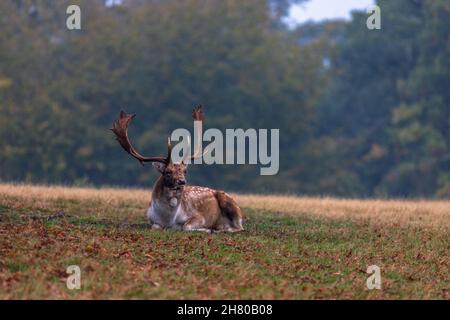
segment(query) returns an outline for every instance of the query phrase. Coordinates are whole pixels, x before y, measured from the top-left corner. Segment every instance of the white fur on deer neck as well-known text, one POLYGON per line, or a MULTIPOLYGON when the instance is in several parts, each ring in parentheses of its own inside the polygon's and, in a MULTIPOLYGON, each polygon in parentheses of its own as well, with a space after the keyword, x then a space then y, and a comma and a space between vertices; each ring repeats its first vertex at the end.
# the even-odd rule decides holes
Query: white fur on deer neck
POLYGON ((172 197, 170 200, 170 206, 172 207, 176 207, 178 203, 178 199, 176 197, 172 197))
POLYGON ((183 222, 187 219, 180 208, 180 201, 175 197, 165 197, 161 199, 152 198, 151 205, 147 212, 147 215, 150 220, 162 227, 173 227, 180 223, 180 221, 183 222))

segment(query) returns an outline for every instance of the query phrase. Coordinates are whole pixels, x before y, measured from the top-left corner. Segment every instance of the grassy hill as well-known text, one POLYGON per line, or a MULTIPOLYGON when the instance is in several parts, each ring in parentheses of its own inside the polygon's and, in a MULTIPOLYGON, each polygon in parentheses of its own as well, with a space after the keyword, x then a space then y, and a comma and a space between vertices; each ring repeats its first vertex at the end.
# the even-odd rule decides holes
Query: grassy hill
POLYGON ((164 298, 287 299, 353 298, 360 299, 399 298, 450 299, 449 265, 450 201, 346 200, 327 198, 307 198, 288 196, 235 195, 246 217, 244 226, 246 231, 236 234, 212 234, 151 230, 145 218, 145 210, 150 199, 150 191, 133 189, 95 189, 1 184, 0 189, 0 299, 123 298, 164 298), (81 269, 81 290, 69 290, 66 286, 66 267, 77 264, 81 269), (367 290, 367 267, 371 265, 377 265, 381 268, 382 290, 367 290))

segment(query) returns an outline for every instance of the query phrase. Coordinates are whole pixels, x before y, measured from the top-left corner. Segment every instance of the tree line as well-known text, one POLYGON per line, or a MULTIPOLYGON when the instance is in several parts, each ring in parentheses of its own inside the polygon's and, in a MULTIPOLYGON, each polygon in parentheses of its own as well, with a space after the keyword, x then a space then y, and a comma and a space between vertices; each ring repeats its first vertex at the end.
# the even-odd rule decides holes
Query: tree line
POLYGON ((148 166, 142 167, 121 150, 109 129, 121 109, 137 114, 129 133, 140 152, 151 155, 165 155, 166 138, 173 129, 192 126, 190 111, 199 102, 205 107, 205 128, 280 128, 280 170, 276 176, 259 176, 259 167, 250 165, 230 166, 191 166, 189 182, 243 192, 282 192, 314 195, 444 197, 450 195, 450 57, 449 53, 450 5, 446 0, 424 0, 377 1, 382 11, 382 30, 367 30, 365 12, 354 12, 351 21, 330 21, 319 23, 307 23, 290 30, 282 21, 293 1, 233 0, 140 1, 127 0, 120 5, 108 6, 102 0, 68 1, 4 0, 0 5, 0 180, 42 183, 151 186, 157 174, 148 166), (70 31, 65 27, 66 7, 74 2, 81 7, 83 29, 70 31))

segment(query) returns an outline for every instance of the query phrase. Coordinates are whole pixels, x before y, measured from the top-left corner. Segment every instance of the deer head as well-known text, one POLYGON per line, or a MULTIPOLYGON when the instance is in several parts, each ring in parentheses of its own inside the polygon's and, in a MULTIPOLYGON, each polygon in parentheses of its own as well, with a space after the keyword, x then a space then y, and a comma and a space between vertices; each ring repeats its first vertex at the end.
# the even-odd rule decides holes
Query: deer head
MULTIPOLYGON (((180 189, 186 184, 187 160, 193 160, 203 156, 206 151, 202 153, 198 149, 194 155, 186 155, 181 163, 173 163, 171 159, 171 141, 169 136, 167 143, 168 152, 166 157, 156 156, 158 157, 146 157, 137 152, 130 142, 127 130, 131 121, 135 116, 135 114, 129 114, 121 110, 119 119, 113 123, 113 128, 111 128, 115 135, 117 140, 125 151, 140 162, 142 165, 146 162, 152 162, 157 171, 161 174, 163 178, 164 186, 171 188, 180 189)), ((202 106, 198 105, 194 109, 192 114, 194 121, 203 121, 203 113, 202 106)), ((189 146, 190 148, 190 139, 188 139, 189 146)))

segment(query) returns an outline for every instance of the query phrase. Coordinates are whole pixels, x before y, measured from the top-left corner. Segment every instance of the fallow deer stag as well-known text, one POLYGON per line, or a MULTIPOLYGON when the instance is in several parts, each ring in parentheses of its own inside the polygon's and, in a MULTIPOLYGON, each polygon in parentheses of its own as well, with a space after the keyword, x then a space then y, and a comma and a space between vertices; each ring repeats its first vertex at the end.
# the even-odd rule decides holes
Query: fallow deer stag
MULTIPOLYGON (((145 157, 138 153, 130 143, 127 132, 128 126, 135 115, 121 111, 119 120, 115 121, 111 130, 115 133, 116 138, 125 151, 135 158, 142 164, 146 162, 152 162, 154 166, 161 175, 154 185, 152 192, 152 198, 147 212, 147 216, 153 228, 158 229, 168 228, 187 231, 224 232, 235 232, 243 230, 241 211, 236 202, 226 192, 203 187, 186 185, 186 175, 187 165, 186 160, 191 160, 204 156, 196 154, 185 157, 181 163, 173 163, 171 157, 171 146, 170 137, 168 141, 168 153, 166 157, 145 157)), ((193 112, 194 121, 203 121, 203 112, 201 106, 197 106, 193 112)))

